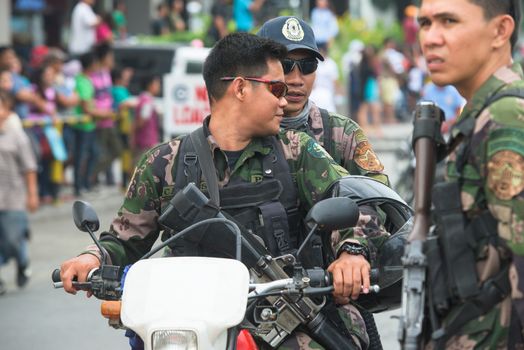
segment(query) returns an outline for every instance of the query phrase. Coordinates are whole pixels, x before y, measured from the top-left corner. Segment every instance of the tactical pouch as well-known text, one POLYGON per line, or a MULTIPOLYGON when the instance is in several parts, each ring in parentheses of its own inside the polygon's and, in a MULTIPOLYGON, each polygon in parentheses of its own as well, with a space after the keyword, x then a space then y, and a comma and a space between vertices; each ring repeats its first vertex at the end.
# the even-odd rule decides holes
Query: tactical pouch
POLYGON ((460 189, 457 182, 445 182, 436 184, 433 188, 432 195, 436 220, 438 240, 440 245, 443 260, 447 271, 448 283, 451 289, 451 294, 461 300, 469 298, 478 294, 479 290, 476 266, 476 260, 475 251, 476 243, 471 230, 466 230, 465 219, 461 205, 460 189))
POLYGON ((428 278, 430 289, 428 293, 434 308, 439 315, 442 316, 446 314, 449 310, 451 296, 450 291, 448 288, 448 275, 445 261, 442 258, 442 254, 437 236, 429 236, 425 243, 426 256, 428 269, 428 278))

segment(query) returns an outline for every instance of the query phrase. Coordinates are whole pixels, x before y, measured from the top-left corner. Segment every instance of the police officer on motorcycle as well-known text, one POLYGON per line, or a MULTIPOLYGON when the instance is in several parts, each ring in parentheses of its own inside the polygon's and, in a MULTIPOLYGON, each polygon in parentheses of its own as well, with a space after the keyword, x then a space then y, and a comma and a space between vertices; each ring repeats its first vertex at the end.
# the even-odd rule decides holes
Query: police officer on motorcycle
MULTIPOLYGON (((224 38, 215 45, 205 62, 203 75, 210 98, 211 114, 204 122, 202 127, 187 136, 178 138, 162 144, 145 153, 136 167, 122 206, 108 231, 101 234, 101 245, 107 252, 109 263, 121 266, 132 264, 151 249, 161 230, 158 219, 172 197, 188 183, 193 182, 210 197, 213 203, 237 222, 246 230, 259 236, 273 254, 293 253, 304 236, 302 218, 312 205, 323 197, 329 188, 339 179, 347 174, 314 139, 302 132, 291 131, 279 132, 285 106, 288 87, 285 83, 281 61, 287 55, 285 46, 264 38, 245 33, 235 33, 224 38)), ((353 230, 349 230, 334 243, 335 259, 328 268, 333 275, 334 296, 346 304, 341 309, 349 327, 348 332, 356 348, 368 348, 368 338, 358 321, 348 315, 358 315, 358 311, 348 303, 350 299, 357 299, 361 293, 368 294, 370 285, 370 259, 375 249, 368 238, 353 236, 353 230)), ((67 292, 76 294, 71 280, 85 281, 89 271, 100 265, 100 252, 93 246, 75 258, 65 261, 61 266, 61 279, 67 292)), ((281 344, 282 348, 297 348, 309 335, 299 333, 281 344)), ((170 236, 164 231, 163 240, 170 236)))

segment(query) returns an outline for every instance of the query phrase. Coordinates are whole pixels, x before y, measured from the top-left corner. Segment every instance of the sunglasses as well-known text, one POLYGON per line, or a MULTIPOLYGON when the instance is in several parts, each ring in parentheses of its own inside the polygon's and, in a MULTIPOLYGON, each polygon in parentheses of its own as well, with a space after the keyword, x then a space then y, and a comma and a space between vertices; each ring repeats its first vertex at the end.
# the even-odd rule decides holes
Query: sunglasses
POLYGON ((286 58, 281 61, 283 66, 284 74, 289 74, 294 68, 296 64, 304 75, 312 74, 311 73, 315 72, 318 66, 318 62, 316 58, 308 58, 297 60, 286 58))
MULTIPOLYGON (((268 90, 277 98, 285 97, 288 91, 288 87, 286 83, 282 81, 278 80, 268 80, 260 78, 252 77, 239 77, 241 78, 247 80, 266 84, 268 86, 268 90)), ((238 77, 223 77, 219 79, 222 81, 232 81, 238 77)))

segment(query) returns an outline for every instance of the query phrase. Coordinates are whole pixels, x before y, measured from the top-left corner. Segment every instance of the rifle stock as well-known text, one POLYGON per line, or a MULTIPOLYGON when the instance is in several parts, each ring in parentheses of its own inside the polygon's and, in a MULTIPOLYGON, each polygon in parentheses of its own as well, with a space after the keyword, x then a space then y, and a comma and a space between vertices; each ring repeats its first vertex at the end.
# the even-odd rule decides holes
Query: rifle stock
POLYGON ((414 121, 413 142, 416 160, 414 193, 415 203, 414 226, 409 236, 402 261, 404 266, 402 306, 398 336, 402 349, 413 350, 422 348, 423 344, 422 336, 424 321, 426 274, 426 256, 424 250, 424 243, 428 235, 431 223, 430 213, 431 207, 431 190, 433 183, 437 158, 437 143, 441 141, 440 127, 443 117, 443 112, 433 102, 423 101, 417 104, 414 114, 414 121))

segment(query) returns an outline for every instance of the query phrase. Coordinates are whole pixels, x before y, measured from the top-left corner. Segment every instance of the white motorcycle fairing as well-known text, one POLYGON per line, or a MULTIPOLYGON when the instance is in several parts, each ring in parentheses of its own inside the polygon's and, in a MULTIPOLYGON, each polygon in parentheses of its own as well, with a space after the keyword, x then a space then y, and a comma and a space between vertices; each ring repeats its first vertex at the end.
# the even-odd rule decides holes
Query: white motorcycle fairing
POLYGON ((249 289, 249 272, 241 262, 231 259, 193 257, 172 257, 141 260, 131 266, 126 276, 122 298, 121 320, 124 325, 138 334, 144 342, 146 349, 152 350, 152 340, 154 332, 160 330, 183 330, 196 332, 198 349, 226 349, 228 329, 240 323, 244 317, 249 289))

